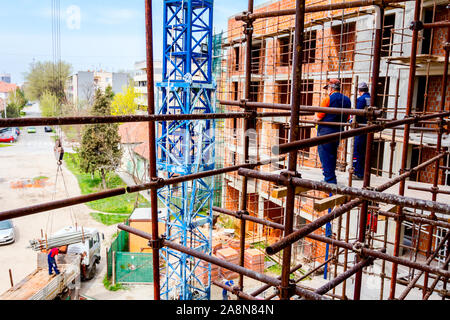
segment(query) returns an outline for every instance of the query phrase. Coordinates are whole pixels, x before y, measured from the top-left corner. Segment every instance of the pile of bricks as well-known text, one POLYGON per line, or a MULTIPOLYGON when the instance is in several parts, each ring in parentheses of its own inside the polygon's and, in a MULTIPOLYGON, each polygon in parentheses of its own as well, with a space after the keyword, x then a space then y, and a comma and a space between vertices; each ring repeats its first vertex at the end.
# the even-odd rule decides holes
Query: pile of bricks
MULTIPOLYGON (((237 265, 239 264, 239 252, 231 248, 225 248, 223 249, 217 250, 217 254, 216 254, 218 258, 237 265)), ((222 278, 229 279, 234 279, 238 277, 239 275, 238 273, 231 271, 222 267, 219 267, 219 274, 222 278)))
POLYGON ((248 269, 252 270, 256 272, 263 273, 264 271, 264 253, 263 253, 257 249, 249 249, 244 252, 244 267, 248 269))
MULTIPOLYGON (((208 271, 207 273, 208 262, 204 261, 201 261, 200 264, 201 268, 196 268, 195 273, 196 275, 203 284, 206 285, 208 284, 208 271)), ((217 265, 211 264, 211 281, 218 280, 219 280, 219 268, 217 265)), ((216 257, 214 254, 211 256, 216 257)))

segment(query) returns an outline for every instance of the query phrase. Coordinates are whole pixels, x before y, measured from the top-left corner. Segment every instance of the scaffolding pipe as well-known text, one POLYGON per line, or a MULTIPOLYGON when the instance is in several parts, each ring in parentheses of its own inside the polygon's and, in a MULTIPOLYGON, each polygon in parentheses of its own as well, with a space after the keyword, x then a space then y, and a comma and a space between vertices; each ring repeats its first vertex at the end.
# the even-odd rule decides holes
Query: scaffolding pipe
MULTIPOLYGON (((353 1, 338 3, 333 3, 322 5, 310 5, 305 8, 305 13, 310 13, 343 9, 358 8, 362 7, 375 5, 382 6, 386 6, 390 4, 412 1, 413 0, 361 0, 357 1, 353 1)), ((286 9, 282 10, 279 10, 249 14, 245 13, 234 18, 238 21, 244 21, 248 19, 253 20, 267 18, 278 17, 295 14, 295 9, 286 9)))
POLYGON ((330 290, 338 286, 338 285, 352 276, 356 273, 361 272, 363 268, 373 264, 373 263, 375 259, 376 258, 370 257, 361 260, 351 268, 346 271, 342 273, 338 276, 321 287, 316 290, 315 289, 315 293, 321 294, 325 294, 326 293, 330 290))
MULTIPOLYGON (((289 142, 295 141, 300 138, 299 122, 302 85, 302 65, 303 61, 305 12, 305 0, 296 0, 295 30, 294 41, 294 53, 292 71, 293 78, 291 94, 291 114, 290 123, 289 142)), ((282 263, 282 272, 281 276, 280 297, 281 300, 286 300, 290 298, 292 294, 290 279, 291 253, 292 247, 288 245, 283 252, 282 263)), ((285 211, 284 218, 284 236, 289 235, 293 230, 295 202, 295 187, 292 185, 288 185, 285 211)), ((289 153, 288 160, 288 170, 295 173, 297 169, 298 151, 294 151, 289 153)))
MULTIPOLYGON (((161 245, 173 249, 202 260, 206 261, 210 263, 244 275, 251 278, 271 285, 277 287, 281 286, 281 281, 277 279, 268 276, 226 261, 215 257, 181 245, 171 241, 166 240, 162 237, 161 241, 161 245)), ((296 286, 291 288, 296 294, 312 300, 325 300, 326 298, 313 292, 301 288, 296 286)), ((152 235, 137 229, 122 224, 118 224, 119 229, 146 239, 152 240, 152 235)))
MULTIPOLYGON (((316 234, 310 233, 305 237, 313 240, 322 242, 348 250, 364 256, 368 256, 398 264, 415 269, 443 276, 444 277, 450 277, 450 271, 440 268, 408 260, 408 259, 397 257, 379 251, 357 246, 353 244, 344 241, 340 241, 316 234)), ((238 215, 230 214, 238 218, 244 219, 268 226, 275 229, 284 230, 284 225, 248 215, 238 215)), ((229 210, 223 210, 222 213, 228 214, 229 210)), ((293 231, 295 232, 299 230, 294 228, 293 231)))
MULTIPOLYGON (((247 42, 246 51, 245 86, 245 101, 251 101, 251 83, 252 63, 251 59, 252 55, 253 29, 253 21, 247 21, 245 26, 246 42, 247 42)), ((254 117, 244 119, 243 146, 243 151, 244 163, 249 163, 250 132, 254 130, 256 125, 254 117)), ((240 267, 244 267, 244 260, 246 225, 246 221, 243 219, 240 220, 240 240, 239 263, 240 267)), ((247 212, 248 200, 248 181, 247 177, 243 177, 241 184, 240 208, 243 212, 247 212)), ((239 290, 244 291, 244 279, 242 274, 239 274, 239 290)), ((248 12, 253 13, 254 0, 248 0, 248 12)), ((246 113, 250 111, 248 108, 245 108, 246 113)))
MULTIPOLYGON (((450 112, 442 112, 444 113, 439 113, 428 115, 413 117, 408 117, 401 120, 395 120, 388 123, 372 125, 355 129, 353 129, 343 132, 339 132, 296 141, 273 146, 271 151, 275 154, 284 154, 296 150, 315 146, 337 140, 341 140, 365 134, 379 132, 389 128, 393 128, 404 123, 406 131, 406 126, 408 126, 408 133, 409 131, 409 124, 418 123, 420 120, 445 117, 450 115, 450 112)), ((409 139, 408 135, 405 139, 409 139)))
MULTIPOLYGON (((153 45, 152 4, 152 0, 145 0, 145 18, 146 40, 147 82, 147 91, 148 115, 151 116, 155 114, 154 101, 155 101, 154 90, 154 74, 153 45)), ((150 191, 152 227, 151 226, 152 234, 151 245, 153 252, 152 256, 154 269, 153 267, 154 296, 154 300, 160 300, 160 292, 159 247, 157 244, 159 234, 158 227, 158 206, 157 189, 151 189, 150 191)), ((158 179, 156 164, 156 136, 155 123, 153 122, 148 124, 149 148, 149 176, 151 181, 154 181, 158 179)))
POLYGON ((154 189, 183 182, 236 171, 240 168, 253 168, 257 166, 268 164, 272 162, 281 161, 281 158, 276 158, 279 160, 271 159, 254 163, 245 164, 202 172, 189 175, 176 177, 167 179, 158 178, 156 181, 144 184, 113 189, 92 194, 63 199, 36 205, 0 212, 0 221, 21 217, 62 208, 75 205, 86 203, 93 201, 112 197, 125 194, 154 189))
POLYGON ((221 113, 199 114, 163 114, 135 115, 111 116, 75 117, 53 117, 23 118, 16 118, 0 119, 0 127, 12 127, 35 126, 58 126, 71 125, 94 124, 124 123, 141 122, 179 121, 188 120, 200 120, 223 119, 232 119, 253 117, 260 118, 289 116, 291 112, 266 112, 253 114, 252 112, 237 112, 235 113, 221 113))
MULTIPOLYGON (((380 69, 382 38, 384 15, 384 8, 378 5, 374 5, 376 14, 375 21, 375 37, 373 62, 372 71, 372 75, 371 98, 370 102, 371 106, 376 106, 377 98, 377 93, 380 69)), ((366 189, 370 187, 371 175, 372 149, 374 140, 374 133, 370 132, 367 136, 363 183, 363 189, 366 189)), ((368 202, 366 199, 362 204, 359 217, 359 226, 358 241, 361 243, 365 243, 366 239, 366 229, 368 209, 368 202)), ((362 280, 362 271, 358 269, 355 277, 354 296, 354 300, 360 300, 362 280)), ((360 262, 360 257, 356 256, 356 262, 360 262)))

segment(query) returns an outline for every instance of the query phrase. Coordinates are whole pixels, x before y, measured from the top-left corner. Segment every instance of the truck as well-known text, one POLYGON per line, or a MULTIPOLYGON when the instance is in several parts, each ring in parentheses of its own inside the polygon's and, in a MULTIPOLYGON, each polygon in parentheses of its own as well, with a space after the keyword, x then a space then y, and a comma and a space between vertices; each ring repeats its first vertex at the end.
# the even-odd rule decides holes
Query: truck
MULTIPOLYGON (((79 296, 80 282, 90 280, 95 276, 96 270, 96 265, 100 262, 101 242, 104 238, 104 235, 99 233, 96 229, 87 228, 82 231, 82 239, 78 241, 75 235, 77 229, 73 227, 67 227, 55 233, 48 239, 47 243, 54 243, 60 249, 60 253, 56 257, 56 262, 60 273, 57 275, 49 275, 48 271, 47 254, 46 250, 42 249, 37 254, 37 266, 35 270, 28 275, 21 281, 12 287, 0 296, 0 300, 48 300, 63 299, 69 296, 72 298, 79 296), (58 243, 53 240, 58 238, 58 243)), ((41 243, 44 241, 39 239, 36 243, 41 243)), ((35 246, 35 248, 40 248, 40 246, 35 246)))

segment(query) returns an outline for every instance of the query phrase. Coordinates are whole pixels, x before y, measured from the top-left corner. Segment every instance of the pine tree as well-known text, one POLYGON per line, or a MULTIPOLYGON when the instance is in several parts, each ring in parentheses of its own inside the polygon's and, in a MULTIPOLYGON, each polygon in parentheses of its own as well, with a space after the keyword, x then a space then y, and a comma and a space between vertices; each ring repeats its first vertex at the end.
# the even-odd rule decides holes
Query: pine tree
MULTIPOLYGON (((120 140, 120 136, 118 132, 119 125, 115 123, 111 124, 100 124, 86 125, 83 129, 81 146, 80 151, 80 166, 82 170, 93 175, 97 171, 102 179, 102 186, 106 190, 106 176, 108 172, 113 172, 119 167, 122 155, 122 151, 119 146, 120 140)), ((100 90, 96 90, 94 102, 91 112, 91 116, 104 116, 111 115, 111 103, 114 95, 110 86, 103 94, 100 90)))

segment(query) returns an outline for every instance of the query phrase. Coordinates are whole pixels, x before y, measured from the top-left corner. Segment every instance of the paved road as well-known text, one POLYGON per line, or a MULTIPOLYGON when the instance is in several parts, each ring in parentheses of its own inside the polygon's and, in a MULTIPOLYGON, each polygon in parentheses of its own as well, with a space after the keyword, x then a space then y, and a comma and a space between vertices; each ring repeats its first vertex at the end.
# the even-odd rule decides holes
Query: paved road
MULTIPOLYGON (((63 174, 67 189, 67 194, 60 174, 56 182, 56 172, 57 166, 53 150, 54 142, 52 138, 53 133, 45 133, 43 127, 36 127, 36 133, 28 134, 25 126, 17 142, 11 147, 0 148, 0 198, 1 204, 0 211, 24 207, 45 202, 79 195, 80 191, 76 179, 68 170, 63 167, 63 174), (13 184, 42 176, 49 178, 43 187, 23 188, 15 189, 11 187, 13 184)), ((105 253, 105 247, 109 245, 112 234, 116 231, 115 226, 107 227, 93 220, 88 213, 93 211, 82 204, 74 207, 56 210, 13 219, 17 236, 16 242, 10 245, 0 246, 0 294, 8 289, 10 285, 8 270, 12 270, 14 283, 18 282, 28 274, 33 271, 36 265, 36 253, 28 248, 29 240, 40 237, 41 230, 45 233, 50 234, 76 221, 79 225, 96 228, 105 234, 105 242, 101 252, 103 257, 105 253)), ((100 299, 114 298, 104 289, 102 281, 106 268, 104 256, 99 267, 97 277, 89 282, 83 283, 82 292, 87 292, 95 298, 100 294, 100 299)), ((39 105, 35 104, 25 110, 28 117, 40 117, 39 105)))

